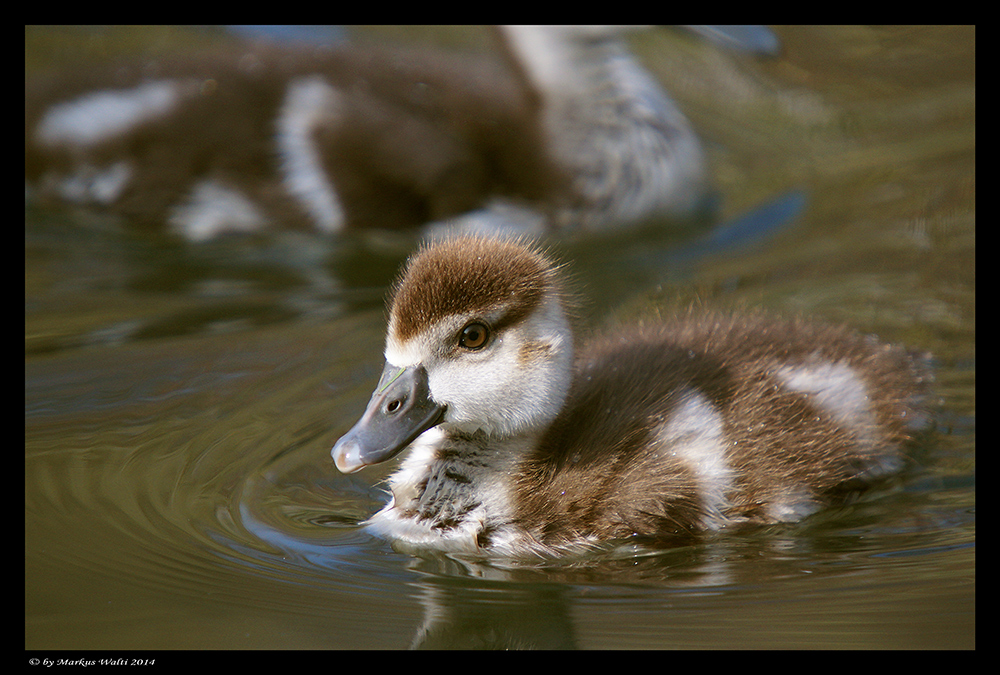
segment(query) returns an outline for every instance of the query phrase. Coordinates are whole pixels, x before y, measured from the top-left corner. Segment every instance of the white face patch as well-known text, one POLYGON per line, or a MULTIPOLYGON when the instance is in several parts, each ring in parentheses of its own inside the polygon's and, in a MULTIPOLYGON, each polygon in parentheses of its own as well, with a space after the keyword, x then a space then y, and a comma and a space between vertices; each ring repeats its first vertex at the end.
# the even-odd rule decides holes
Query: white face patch
POLYGON ((429 356, 429 352, 426 348, 427 341, 420 338, 424 336, 418 336, 405 342, 397 340, 390 336, 387 340, 386 348, 384 353, 386 361, 396 367, 403 368, 423 363, 429 356))
POLYGON ((657 440, 668 450, 677 454, 695 474, 702 503, 706 516, 703 525, 711 529, 717 529, 725 525, 724 511, 728 506, 727 494, 732 488, 732 471, 725 458, 726 443, 721 412, 702 395, 690 390, 670 415, 670 419, 661 427, 657 440))
POLYGON ((430 393, 433 400, 448 407, 444 421, 468 432, 480 430, 501 436, 510 436, 547 425, 562 408, 572 375, 572 340, 559 299, 549 299, 521 322, 492 335, 489 345, 480 351, 467 351, 458 348, 456 338, 460 330, 469 320, 482 319, 489 325, 489 317, 455 315, 442 319, 409 340, 401 341, 396 338, 391 321, 385 354, 387 362, 400 368, 420 364, 427 370, 430 393), (526 360, 524 353, 534 356, 526 360))
POLYGON ((36 138, 41 144, 53 146, 62 145, 91 146, 125 134, 137 126, 167 114, 172 111, 184 94, 198 90, 189 82, 164 80, 144 83, 134 88, 92 93, 74 100, 54 105, 42 118, 36 130, 36 138))
POLYGON ((258 230, 265 225, 266 219, 256 206, 238 190, 214 181, 203 181, 194 187, 187 202, 173 208, 168 217, 168 223, 177 231, 191 241, 206 241, 223 232, 248 232, 258 230))
POLYGON ((340 105, 340 94, 319 76, 298 78, 291 82, 277 121, 277 143, 286 191, 297 199, 313 220, 315 225, 323 231, 332 233, 343 229, 345 222, 343 208, 330 178, 326 173, 316 147, 315 132, 318 125, 335 117, 340 105))

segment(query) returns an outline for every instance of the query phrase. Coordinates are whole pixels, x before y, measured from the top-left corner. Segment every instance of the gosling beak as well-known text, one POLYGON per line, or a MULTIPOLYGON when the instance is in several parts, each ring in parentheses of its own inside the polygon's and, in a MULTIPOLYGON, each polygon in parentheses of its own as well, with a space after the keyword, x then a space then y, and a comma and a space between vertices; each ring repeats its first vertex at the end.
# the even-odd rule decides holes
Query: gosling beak
POLYGON ((416 439, 421 433, 443 421, 445 407, 431 400, 427 372, 421 365, 402 368, 387 363, 374 393, 363 416, 350 431, 336 442, 331 453, 337 467, 342 473, 351 473, 364 467, 391 459, 416 439))

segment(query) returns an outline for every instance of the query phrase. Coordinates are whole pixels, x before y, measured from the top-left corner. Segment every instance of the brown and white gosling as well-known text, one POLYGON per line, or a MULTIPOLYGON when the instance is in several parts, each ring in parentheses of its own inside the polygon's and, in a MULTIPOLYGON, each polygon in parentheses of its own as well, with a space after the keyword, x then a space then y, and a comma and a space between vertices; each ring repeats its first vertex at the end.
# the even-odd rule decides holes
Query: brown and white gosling
POLYGON ((331 450, 337 467, 346 474, 409 452, 389 481, 393 500, 367 521, 367 527, 402 550, 432 549, 460 554, 518 558, 557 555, 623 541, 659 544, 735 525, 797 521, 896 472, 902 465, 901 445, 925 416, 919 408, 926 377, 907 351, 845 329, 761 316, 688 315, 675 321, 612 331, 580 347, 573 343, 567 298, 558 266, 537 249, 518 241, 465 237, 428 245, 411 258, 391 294, 384 371, 364 415, 331 450))
POLYGON ((27 193, 41 199, 83 204, 121 215, 130 223, 163 226, 191 241, 207 240, 226 232, 256 232, 280 225, 329 233, 375 228, 540 233, 566 229, 598 230, 630 225, 656 217, 682 217, 698 210, 708 190, 707 172, 701 146, 689 123, 651 75, 642 68, 625 47, 621 26, 508 26, 497 29, 498 58, 487 59, 429 51, 382 49, 345 45, 320 49, 250 45, 190 58, 146 60, 25 79, 25 178, 27 193))

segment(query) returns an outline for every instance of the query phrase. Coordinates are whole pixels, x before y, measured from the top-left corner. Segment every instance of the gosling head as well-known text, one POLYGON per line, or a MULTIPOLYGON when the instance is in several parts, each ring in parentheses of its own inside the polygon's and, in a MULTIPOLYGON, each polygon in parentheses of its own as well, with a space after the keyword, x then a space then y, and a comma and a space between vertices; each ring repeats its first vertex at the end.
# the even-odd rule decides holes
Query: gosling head
POLYGON ((464 237, 429 245, 411 258, 390 297, 390 309, 383 374, 362 418, 331 450, 338 469, 346 473, 393 458, 429 428, 440 425, 446 431, 504 438, 533 433, 544 429, 561 410, 571 381, 573 349, 564 293, 556 266, 541 252, 514 241, 464 237))

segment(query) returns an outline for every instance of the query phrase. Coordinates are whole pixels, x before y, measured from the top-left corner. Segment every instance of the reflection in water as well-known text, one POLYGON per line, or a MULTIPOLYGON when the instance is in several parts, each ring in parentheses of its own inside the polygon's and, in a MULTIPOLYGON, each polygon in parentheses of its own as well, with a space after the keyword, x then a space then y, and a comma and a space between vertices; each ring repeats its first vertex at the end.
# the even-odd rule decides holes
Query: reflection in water
MULTIPOLYGON (((421 649, 464 648, 570 648, 580 645, 573 611, 582 602, 595 602, 612 610, 621 602, 621 591, 665 603, 689 596, 722 596, 736 589, 753 589, 770 580, 795 579, 808 574, 814 584, 838 583, 866 568, 866 558, 937 554, 949 550, 950 545, 906 553, 923 536, 919 532, 938 529, 944 523, 893 521, 899 492, 875 494, 846 508, 828 512, 803 524, 708 535, 695 544, 661 551, 627 545, 577 558, 528 563, 460 559, 430 552, 420 557, 390 556, 389 560, 404 561, 403 567, 385 563, 389 545, 369 536, 359 522, 382 506, 387 495, 354 476, 332 476, 300 462, 310 461, 305 453, 284 453, 279 461, 271 462, 257 480, 246 483, 239 505, 241 523, 251 537, 271 549, 266 557, 257 549, 255 557, 272 559, 278 579, 349 586, 363 593, 386 594, 399 584, 419 603, 423 617, 414 629, 410 646, 421 649), (890 542, 904 550, 893 554, 880 552, 890 542), (326 572, 322 580, 310 579, 318 569, 326 572)), ((227 542, 226 547, 240 547, 240 542, 227 542)))
POLYGON ((571 603, 566 599, 567 589, 560 584, 548 584, 542 587, 514 588, 504 584, 492 589, 480 581, 470 583, 462 577, 440 576, 426 578, 420 582, 421 590, 419 597, 425 611, 425 618, 414 639, 413 646, 422 649, 569 649, 577 646, 570 614, 571 603))
MULTIPOLYGON (((198 358, 152 347, 142 348, 126 361, 89 355, 29 367, 27 398, 36 402, 26 420, 26 573, 28 598, 53 588, 47 569, 54 559, 71 561, 69 579, 83 572, 88 584, 59 597, 73 606, 75 593, 90 587, 142 585, 155 604, 184 598, 215 608, 221 602, 248 613, 265 606, 282 617, 311 616, 309 646, 584 645, 577 619, 594 611, 615 614, 636 603, 690 604, 716 597, 724 606, 760 586, 776 592, 775 580, 811 577, 813 593, 844 578, 892 575, 892 551, 923 550, 933 559, 942 537, 961 543, 973 522, 963 508, 970 485, 953 480, 946 486, 918 472, 899 491, 882 494, 806 526, 733 536, 721 535, 681 549, 644 554, 634 551, 536 567, 509 568, 398 554, 356 525, 380 507, 387 495, 377 482, 336 473, 327 451, 335 430, 349 425, 375 371, 362 376, 349 404, 341 387, 329 387, 329 373, 313 373, 316 361, 282 353, 285 333, 279 330, 274 341, 254 346, 255 359, 271 352, 274 363, 247 363, 227 355, 234 346, 231 337, 199 341, 198 358), (370 630, 400 616, 389 633, 370 630)), ((174 640, 188 641, 180 623, 174 640)))

